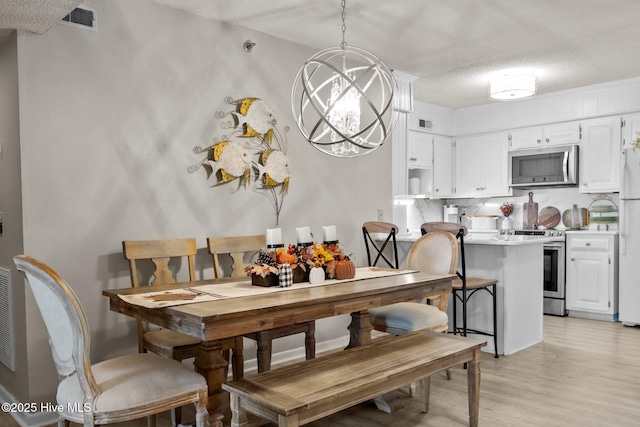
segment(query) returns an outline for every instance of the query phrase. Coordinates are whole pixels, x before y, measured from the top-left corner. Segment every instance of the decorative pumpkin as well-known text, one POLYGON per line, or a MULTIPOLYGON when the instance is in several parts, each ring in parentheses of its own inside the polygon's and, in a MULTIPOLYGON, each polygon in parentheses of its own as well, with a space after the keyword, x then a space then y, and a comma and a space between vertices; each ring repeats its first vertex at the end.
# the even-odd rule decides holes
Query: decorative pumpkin
POLYGON ((322 283, 325 279, 325 271, 323 268, 319 267, 314 267, 310 270, 309 275, 309 283, 313 284, 322 283))
POLYGON ((345 258, 338 261, 335 268, 335 279, 340 280, 351 279, 355 277, 355 265, 349 258, 345 257, 345 258))

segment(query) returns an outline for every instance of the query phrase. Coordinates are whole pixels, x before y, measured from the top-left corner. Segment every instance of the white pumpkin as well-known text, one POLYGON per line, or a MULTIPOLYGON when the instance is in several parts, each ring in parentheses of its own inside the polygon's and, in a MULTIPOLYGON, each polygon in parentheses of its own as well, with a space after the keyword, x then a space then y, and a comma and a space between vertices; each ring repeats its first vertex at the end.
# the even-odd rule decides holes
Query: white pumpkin
POLYGON ((313 284, 322 283, 325 279, 325 272, 323 268, 318 267, 314 267, 310 269, 309 278, 309 283, 313 284))

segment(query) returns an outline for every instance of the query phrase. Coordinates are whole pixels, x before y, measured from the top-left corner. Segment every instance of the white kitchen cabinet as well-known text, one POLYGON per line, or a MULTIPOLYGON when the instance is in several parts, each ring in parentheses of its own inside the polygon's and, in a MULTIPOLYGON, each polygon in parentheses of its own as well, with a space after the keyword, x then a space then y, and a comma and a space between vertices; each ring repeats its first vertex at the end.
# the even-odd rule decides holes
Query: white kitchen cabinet
POLYGON ((580 181, 579 192, 586 193, 618 192, 620 188, 620 170, 621 118, 618 116, 587 120, 582 123, 582 140, 580 144, 580 181))
POLYGON ((585 232, 567 233, 566 281, 567 285, 567 308, 570 316, 583 317, 613 321, 617 320, 618 306, 618 273, 617 269, 618 247, 618 234, 597 232, 593 233, 585 232))
POLYGON ((511 195, 511 190, 508 185, 508 134, 504 132, 456 138, 455 143, 455 183, 456 197, 486 197, 511 195))
POLYGON ((440 198, 451 197, 455 196, 455 163, 453 143, 453 139, 449 137, 434 135, 433 142, 433 198, 440 198))
POLYGON ((408 114, 404 113, 399 113, 397 123, 392 132, 392 190, 394 196, 408 195, 408 172, 406 163, 407 143, 407 122, 408 114))
POLYGON ((431 134, 419 131, 409 130, 407 140, 407 166, 409 169, 416 168, 427 168, 431 169, 433 166, 433 137, 431 134))
POLYGON ((509 135, 509 149, 513 150, 539 148, 543 147, 573 144, 578 144, 580 140, 581 127, 579 122, 568 122, 541 126, 524 128, 512 130, 509 135))
POLYGON ((407 187, 409 195, 424 197, 431 197, 433 192, 433 135, 420 131, 408 130, 407 143, 407 171, 408 185, 407 187))

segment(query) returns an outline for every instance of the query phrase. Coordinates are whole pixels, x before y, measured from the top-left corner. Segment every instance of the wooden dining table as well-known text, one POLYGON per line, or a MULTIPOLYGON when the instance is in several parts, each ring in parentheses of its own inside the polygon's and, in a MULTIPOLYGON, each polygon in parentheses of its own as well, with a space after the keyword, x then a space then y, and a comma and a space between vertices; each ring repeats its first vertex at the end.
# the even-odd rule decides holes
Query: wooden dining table
MULTIPOLYGON (((223 414, 228 417, 229 395, 221 389, 229 368, 222 351, 222 341, 250 333, 313 320, 346 314, 351 314, 349 347, 371 344, 372 327, 369 318, 368 309, 405 301, 419 300, 430 296, 449 293, 455 276, 446 274, 442 275, 413 271, 408 271, 397 274, 331 283, 321 286, 297 288, 295 283, 292 287, 275 292, 257 295, 215 299, 210 301, 163 307, 147 307, 127 302, 122 298, 128 295, 147 293, 151 290, 145 287, 104 290, 102 295, 109 297, 110 310, 197 338, 201 340, 194 364, 196 368, 207 380, 209 388, 209 399, 208 406, 212 426, 222 426, 223 414)), ((223 278, 155 286, 152 291, 172 291, 209 285, 219 285, 242 282, 242 279, 223 278)), ((233 360, 234 364, 243 362, 241 356, 233 360)))

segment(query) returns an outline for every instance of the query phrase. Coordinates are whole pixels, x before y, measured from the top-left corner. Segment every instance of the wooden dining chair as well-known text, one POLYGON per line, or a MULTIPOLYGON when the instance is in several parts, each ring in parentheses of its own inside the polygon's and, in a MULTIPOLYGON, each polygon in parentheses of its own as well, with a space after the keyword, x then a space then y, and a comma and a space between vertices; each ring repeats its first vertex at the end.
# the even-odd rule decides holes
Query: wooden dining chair
POLYGON ((193 402, 196 407, 196 427, 204 427, 209 425, 207 408, 208 388, 205 378, 177 361, 151 353, 137 353, 106 360, 92 365, 90 354, 90 332, 86 316, 77 297, 69 285, 62 280, 58 274, 42 262, 24 255, 13 257, 17 269, 24 272, 46 326, 54 361, 60 381, 57 389, 56 400, 60 408, 58 426, 68 426, 73 422, 88 426, 121 422, 150 416, 193 402))
POLYGON ((456 223, 448 222, 426 222, 421 225, 421 230, 423 235, 438 231, 444 231, 455 235, 459 242, 460 254, 460 269, 456 271, 458 279, 454 280, 452 292, 453 296, 453 305, 452 309, 453 319, 453 332, 465 336, 470 333, 493 337, 495 358, 499 358, 498 343, 497 316, 497 279, 488 278, 468 277, 466 272, 466 268, 464 238, 467 234, 467 230, 466 226, 456 223), (475 329, 469 329, 467 317, 468 310, 467 303, 477 292, 486 292, 492 297, 492 310, 493 332, 482 331, 475 329), (458 303, 460 303, 462 310, 462 326, 458 326, 458 318, 457 311, 458 303))
MULTIPOLYGON (((414 331, 423 329, 447 333, 449 325, 447 312, 448 293, 429 298, 430 301, 437 302, 437 305, 425 304, 421 302, 402 302, 370 309, 370 322, 375 330, 390 333, 396 335, 402 335, 414 331)), ((421 237, 413 244, 408 253, 406 263, 407 269, 416 270, 437 274, 455 274, 458 262, 458 243, 454 236, 446 232, 433 232, 421 237)), ((447 369, 447 378, 451 379, 451 370, 447 369)), ((411 394, 415 394, 415 385, 411 386, 411 394)))
POLYGON ((396 236, 399 231, 398 227, 392 223, 376 221, 377 222, 365 222, 362 227, 368 263, 369 266, 377 266, 379 262, 385 261, 383 266, 398 269, 399 267, 398 254, 396 236), (386 254, 385 249, 388 251, 386 254))
MULTIPOLYGON (((170 264, 185 260, 189 271, 189 281, 196 280, 194 259, 197 252, 196 238, 184 238, 182 239, 135 241, 123 241, 123 255, 129 262, 132 287, 137 287, 141 285, 140 280, 141 275, 138 262, 143 261, 151 262, 154 269, 149 286, 176 283, 174 271, 178 269, 178 265, 170 264)), ((195 356, 201 340, 167 329, 152 328, 147 322, 138 319, 138 345, 140 353, 149 351, 179 361, 195 356)), ((223 357, 230 364, 230 349, 234 351, 233 375, 235 379, 243 377, 242 348, 242 338, 226 340, 222 342, 223 357)), ((181 412, 178 406, 172 413, 173 426, 181 423, 181 412)))
MULTIPOLYGON (((250 257, 266 246, 265 235, 251 235, 249 236, 238 236, 211 238, 207 239, 209 251, 213 257, 214 273, 216 278, 227 276, 234 277, 246 277, 244 270, 245 266, 251 262, 250 257), (230 270, 226 275, 220 260, 221 255, 227 255, 231 257, 232 263, 230 270)), ((264 372, 271 369, 272 341, 275 339, 300 333, 305 333, 305 355, 307 360, 315 357, 315 321, 296 323, 245 335, 249 339, 255 340, 257 345, 257 358, 258 372, 264 372)))

